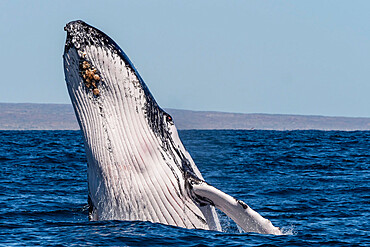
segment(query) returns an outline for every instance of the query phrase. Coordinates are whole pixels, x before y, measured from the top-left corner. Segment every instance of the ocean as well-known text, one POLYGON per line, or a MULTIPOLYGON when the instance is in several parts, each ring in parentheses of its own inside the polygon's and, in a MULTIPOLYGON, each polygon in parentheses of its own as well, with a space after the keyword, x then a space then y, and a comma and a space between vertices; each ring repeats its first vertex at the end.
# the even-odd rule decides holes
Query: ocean
POLYGON ((184 130, 179 132, 185 146, 190 153, 208 183, 245 202, 251 207, 284 231, 285 235, 279 236, 240 232, 239 228, 223 214, 220 215, 224 231, 220 232, 180 228, 147 222, 131 221, 110 221, 88 222, 86 161, 82 137, 80 131, 0 131, 0 246, 185 246, 370 246, 370 170, 370 131, 347 132, 329 131, 196 130, 184 130))

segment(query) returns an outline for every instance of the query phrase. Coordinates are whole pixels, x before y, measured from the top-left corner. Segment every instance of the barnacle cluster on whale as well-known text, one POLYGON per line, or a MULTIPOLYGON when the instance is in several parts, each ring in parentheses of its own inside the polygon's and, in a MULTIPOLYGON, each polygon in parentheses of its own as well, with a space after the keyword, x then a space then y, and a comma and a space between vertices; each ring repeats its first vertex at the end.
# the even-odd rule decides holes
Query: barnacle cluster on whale
POLYGON ((84 81, 84 85, 85 85, 87 89, 92 90, 92 91, 95 96, 99 96, 100 95, 100 91, 98 88, 99 83, 101 79, 98 72, 96 68, 91 65, 91 63, 86 60, 83 60, 83 58, 80 62, 80 67, 79 65, 80 73, 84 81))

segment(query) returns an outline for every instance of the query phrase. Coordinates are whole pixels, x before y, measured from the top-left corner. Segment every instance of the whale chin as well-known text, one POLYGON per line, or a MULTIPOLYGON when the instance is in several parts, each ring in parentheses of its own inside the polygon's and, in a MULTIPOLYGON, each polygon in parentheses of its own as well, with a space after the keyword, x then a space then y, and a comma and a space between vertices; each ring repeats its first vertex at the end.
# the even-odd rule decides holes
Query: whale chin
POLYGON ((280 230, 242 202, 228 195, 206 183, 190 155, 182 144, 171 116, 160 108, 136 69, 127 56, 112 39, 99 30, 81 21, 76 21, 66 24, 67 38, 63 57, 66 83, 79 125, 83 133, 88 166, 88 186, 89 216, 91 220, 135 220, 156 222, 180 227, 222 231, 215 207, 224 212, 246 231, 273 234, 281 234, 280 230))

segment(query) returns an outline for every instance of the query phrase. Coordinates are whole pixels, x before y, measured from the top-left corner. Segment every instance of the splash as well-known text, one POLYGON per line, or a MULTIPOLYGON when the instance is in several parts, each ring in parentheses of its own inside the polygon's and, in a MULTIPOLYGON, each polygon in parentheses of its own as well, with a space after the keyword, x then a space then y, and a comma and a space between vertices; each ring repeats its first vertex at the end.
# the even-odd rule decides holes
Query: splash
POLYGON ((296 232, 295 227, 296 226, 292 225, 288 227, 282 227, 281 229, 282 235, 297 235, 297 230, 296 232))

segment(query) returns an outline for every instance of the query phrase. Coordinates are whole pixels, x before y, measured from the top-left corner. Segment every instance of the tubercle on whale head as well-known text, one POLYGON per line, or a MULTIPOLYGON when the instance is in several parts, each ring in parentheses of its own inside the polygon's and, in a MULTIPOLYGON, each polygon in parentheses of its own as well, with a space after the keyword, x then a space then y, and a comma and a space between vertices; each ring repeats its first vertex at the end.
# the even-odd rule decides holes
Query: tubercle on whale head
POLYGON ((67 23, 64 29, 67 33, 67 37, 65 45, 65 54, 71 47, 75 47, 78 50, 83 50, 84 46, 91 45, 105 46, 108 48, 114 53, 118 54, 124 61, 126 63, 132 68, 137 76, 142 80, 136 69, 128 57, 118 45, 116 42, 103 32, 96 28, 88 24, 81 20, 72 21, 67 23))
POLYGON ((76 47, 74 48, 79 49, 85 45, 88 44, 89 40, 91 37, 96 35, 95 28, 80 20, 76 20, 78 21, 72 21, 66 24, 67 25, 63 28, 67 33, 67 37, 65 45, 65 52, 69 50, 72 47, 76 47))
MULTIPOLYGON (((127 62, 128 58, 119 47, 111 38, 101 31, 90 25, 81 20, 71 21, 71 22, 67 23, 64 29, 67 33, 67 35, 64 52, 66 53, 69 49, 73 47, 80 51, 84 50, 85 47, 91 45, 103 45, 109 47, 113 52, 118 53, 123 53, 125 57, 125 62, 127 62)), ((82 57, 82 52, 78 54, 82 57)))

